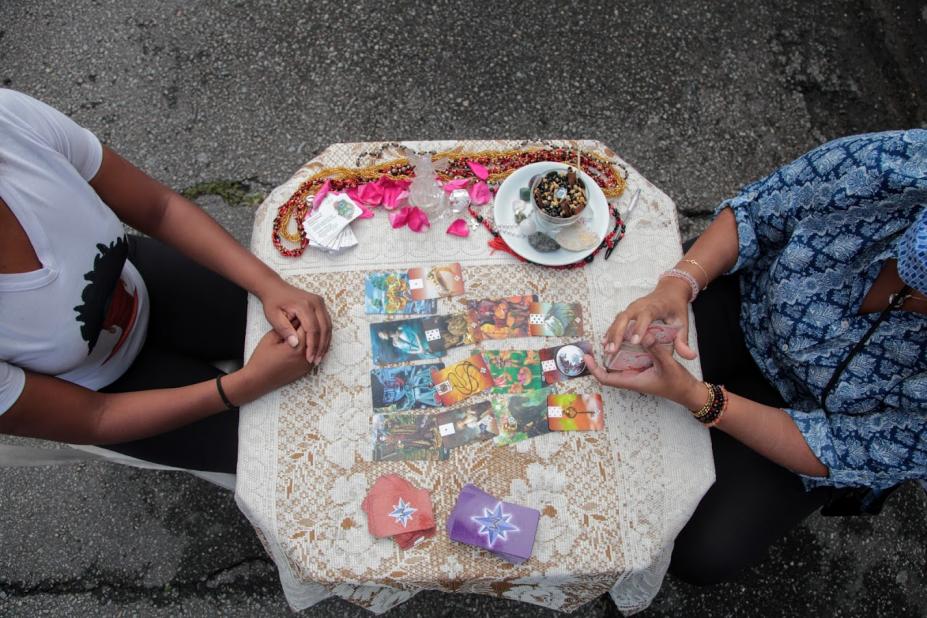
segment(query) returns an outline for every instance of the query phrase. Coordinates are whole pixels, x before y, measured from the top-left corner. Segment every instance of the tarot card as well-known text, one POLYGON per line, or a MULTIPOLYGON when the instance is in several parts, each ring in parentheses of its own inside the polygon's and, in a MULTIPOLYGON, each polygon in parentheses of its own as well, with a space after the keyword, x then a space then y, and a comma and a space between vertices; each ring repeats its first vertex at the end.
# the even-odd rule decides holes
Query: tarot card
POLYGON ((372 435, 373 441, 373 461, 430 460, 447 459, 448 453, 441 445, 433 415, 396 412, 390 413, 374 414, 372 435))
POLYGON ((601 394, 581 395, 572 393, 550 394, 547 401, 547 414, 550 431, 577 431, 600 430, 604 428, 604 409, 601 394))
POLYGON ((591 343, 584 341, 574 343, 542 349, 539 351, 544 379, 547 384, 589 375, 588 369, 582 355, 592 353, 591 343))
MULTIPOLYGON (((631 321, 626 330, 626 338, 621 344, 618 351, 611 356, 604 359, 604 364, 609 370, 618 371, 642 371, 652 366, 653 362, 652 356, 643 346, 630 343, 628 339, 633 334, 635 321, 631 321)), ((672 346, 679 329, 677 326, 668 325, 661 321, 656 321, 651 323, 646 332, 654 336, 658 345, 672 346)))
POLYGON ((491 387, 493 383, 489 370, 480 354, 476 353, 465 360, 432 372, 432 380, 439 399, 445 406, 452 405, 469 397, 482 392, 491 387))
POLYGON ((371 388, 374 412, 390 412, 439 407, 441 405, 437 398, 431 379, 431 370, 444 368, 444 363, 431 363, 419 365, 410 365, 375 369, 371 371, 371 388))
POLYGON ((578 337, 583 336, 583 319, 581 303, 542 303, 531 304, 529 318, 529 331, 532 336, 578 337))
POLYGON ((392 537, 404 549, 409 547, 419 538, 432 535, 435 530, 435 524, 430 494, 427 490, 418 488, 399 475, 392 474, 379 477, 360 505, 367 515, 369 532, 377 538, 392 537))
POLYGON ((401 272, 386 272, 369 272, 365 278, 365 314, 432 314, 437 312, 437 300, 413 300, 409 284, 408 274, 401 272))
POLYGON ((467 302, 469 325, 475 341, 523 337, 529 335, 530 305, 537 300, 536 295, 524 295, 493 299, 484 299, 467 302))
POLYGON ((499 434, 494 440, 496 445, 509 445, 550 432, 547 419, 547 398, 553 392, 549 387, 537 390, 527 391, 523 394, 494 397, 492 401, 499 434))
MULTIPOLYGON (((425 333, 430 349, 438 351, 445 351, 452 348, 474 343, 468 327, 467 313, 462 312, 456 314, 435 316, 422 319, 425 333)), ((433 301, 414 301, 417 302, 437 302, 433 301)))
POLYGON ((444 354, 440 351, 432 351, 429 346, 424 331, 422 318, 390 321, 370 324, 370 330, 373 362, 378 365, 393 363, 402 363, 422 359, 434 359, 439 358, 444 354))
POLYGON ((486 549, 516 564, 523 562, 531 556, 541 513, 535 509, 502 501, 470 484, 466 484, 462 489, 447 521, 448 536, 455 541, 486 549))
POLYGON ((545 384, 541 374, 540 356, 537 350, 484 350, 482 354, 490 370, 494 384, 492 392, 497 395, 506 393, 515 394, 543 388, 545 384))
POLYGON ((460 264, 455 263, 433 266, 427 269, 420 267, 413 268, 408 271, 408 276, 413 300, 434 299, 462 295, 464 291, 464 281, 460 264))
POLYGON ((444 448, 451 449, 473 442, 491 439, 497 434, 496 422, 492 406, 489 401, 481 401, 468 406, 442 412, 436 415, 436 424, 444 448))

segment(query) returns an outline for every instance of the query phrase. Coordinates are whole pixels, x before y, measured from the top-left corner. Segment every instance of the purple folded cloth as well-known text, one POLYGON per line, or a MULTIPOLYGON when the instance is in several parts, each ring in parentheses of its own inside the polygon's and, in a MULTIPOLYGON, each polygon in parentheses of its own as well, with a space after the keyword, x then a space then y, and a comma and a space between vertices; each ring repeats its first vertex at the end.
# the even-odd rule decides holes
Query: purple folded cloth
POLYGON ((518 505, 504 502, 470 484, 466 484, 462 488, 457 501, 447 521, 448 536, 453 540, 488 550, 516 564, 523 562, 531 556, 540 514, 538 510, 518 505))

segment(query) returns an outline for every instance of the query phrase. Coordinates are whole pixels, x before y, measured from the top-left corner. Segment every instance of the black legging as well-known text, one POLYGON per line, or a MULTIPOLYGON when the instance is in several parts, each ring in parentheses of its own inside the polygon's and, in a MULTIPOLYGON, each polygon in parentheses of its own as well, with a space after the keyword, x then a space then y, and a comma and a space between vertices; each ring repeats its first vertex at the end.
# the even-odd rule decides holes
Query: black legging
MULTIPOLYGON (((213 379, 223 373, 211 364, 216 361, 242 359, 246 318, 247 295, 245 291, 156 240, 131 236, 129 243, 129 259, 141 274, 147 288, 150 304, 150 317, 146 340, 136 360, 118 380, 100 391, 109 393, 179 387, 213 379)), ((238 409, 221 412, 180 428, 150 438, 102 447, 146 461, 193 470, 235 473, 237 461, 238 409)))
MULTIPOLYGON (((669 571, 687 582, 702 585, 723 581, 761 560, 771 545, 830 499, 835 492, 831 487, 822 487, 807 492, 796 474, 774 463, 717 429, 710 431, 717 480, 703 498, 690 520, 677 538, 669 571)), ((746 347, 740 324, 740 308, 739 275, 721 276, 701 293, 693 304, 702 371, 706 381, 725 385, 731 392, 769 406, 782 407, 786 405, 779 393, 763 376, 746 347)))

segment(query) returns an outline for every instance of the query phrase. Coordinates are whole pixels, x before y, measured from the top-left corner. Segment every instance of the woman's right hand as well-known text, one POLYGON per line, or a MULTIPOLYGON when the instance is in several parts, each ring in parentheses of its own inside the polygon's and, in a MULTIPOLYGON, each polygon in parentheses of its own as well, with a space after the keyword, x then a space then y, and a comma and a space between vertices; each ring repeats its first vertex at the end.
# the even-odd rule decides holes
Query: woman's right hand
POLYGON ((675 278, 666 277, 660 280, 656 288, 649 294, 634 301, 622 312, 617 315, 602 340, 606 360, 617 352, 622 342, 626 339, 633 344, 641 344, 651 323, 656 320, 660 320, 679 329, 674 340, 675 351, 682 357, 691 360, 698 355, 688 344, 688 308, 691 289, 687 283, 675 278), (629 330, 628 325, 633 321, 633 327, 629 330))
POLYGON ((306 341, 304 332, 297 330, 299 341, 297 346, 293 347, 274 330, 270 330, 262 337, 248 361, 243 368, 229 375, 227 379, 223 379, 223 385, 231 401, 237 405, 242 405, 306 375, 315 366, 306 360, 306 341))

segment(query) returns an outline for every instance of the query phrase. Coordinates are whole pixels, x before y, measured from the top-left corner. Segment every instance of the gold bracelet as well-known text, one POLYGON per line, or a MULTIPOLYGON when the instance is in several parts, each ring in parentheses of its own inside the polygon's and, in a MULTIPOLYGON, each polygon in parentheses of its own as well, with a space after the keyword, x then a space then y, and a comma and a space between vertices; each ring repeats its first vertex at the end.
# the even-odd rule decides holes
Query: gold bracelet
POLYGON ((708 398, 705 404, 699 410, 690 410, 690 411, 696 419, 700 420, 706 416, 711 409, 715 399, 715 393, 712 385, 707 382, 703 382, 708 391, 708 398))
POLYGON ((692 264, 702 271, 705 277, 706 281, 705 285, 701 290, 706 290, 710 281, 709 275, 704 267, 700 263, 693 259, 684 259, 680 262, 692 264))
POLYGON ((721 420, 728 407, 729 401, 729 394, 725 388, 721 385, 721 392, 723 399, 723 403, 721 409, 713 420, 706 424, 706 427, 709 428, 715 427, 721 420))

